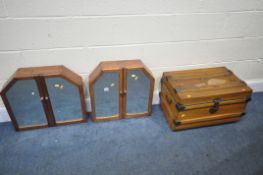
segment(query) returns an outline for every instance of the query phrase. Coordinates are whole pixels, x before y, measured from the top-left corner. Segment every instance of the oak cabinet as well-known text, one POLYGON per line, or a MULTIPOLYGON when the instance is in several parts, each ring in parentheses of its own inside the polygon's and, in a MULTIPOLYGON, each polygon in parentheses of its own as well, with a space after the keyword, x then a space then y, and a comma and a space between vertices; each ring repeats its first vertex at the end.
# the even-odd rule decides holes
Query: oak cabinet
POLYGON ((139 60, 126 60, 124 61, 109 61, 101 62, 97 67, 91 74, 89 78, 89 87, 91 100, 92 110, 92 119, 95 121, 102 121, 116 119, 133 117, 144 116, 150 115, 152 110, 152 99, 153 95, 154 79, 150 72, 144 64, 139 60))
POLYGON ((75 123, 86 121, 86 117, 84 97, 82 80, 79 76, 63 66, 49 66, 45 67, 19 68, 6 84, 1 92, 1 96, 16 130, 22 130, 52 126, 75 123))

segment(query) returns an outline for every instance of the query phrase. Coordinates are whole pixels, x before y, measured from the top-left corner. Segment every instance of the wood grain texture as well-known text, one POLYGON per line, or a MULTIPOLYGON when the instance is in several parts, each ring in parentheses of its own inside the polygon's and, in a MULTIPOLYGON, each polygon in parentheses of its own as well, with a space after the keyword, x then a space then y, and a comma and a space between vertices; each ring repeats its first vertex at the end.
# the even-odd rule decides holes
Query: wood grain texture
POLYGON ((241 114, 232 114, 224 115, 224 117, 219 117, 215 119, 207 120, 185 123, 181 122, 183 123, 179 125, 177 125, 174 123, 174 119, 176 118, 171 111, 165 100, 162 99, 164 98, 161 94, 161 107, 163 111, 165 117, 168 123, 168 124, 173 131, 186 129, 200 127, 212 125, 214 125, 226 123, 239 121, 241 118, 241 114))
POLYGON ((186 105, 191 104, 208 102, 212 102, 216 98, 220 97, 222 101, 223 100, 242 98, 251 96, 252 90, 245 82, 241 80, 235 75, 231 71, 224 67, 220 67, 216 68, 212 68, 198 69, 183 71, 177 71, 167 72, 163 73, 163 82, 166 82, 167 86, 180 103, 182 103, 186 105))
POLYGON ((161 105, 168 122, 170 126, 173 130, 204 126, 227 122, 238 121, 240 116, 245 112, 247 102, 251 95, 252 91, 250 87, 249 87, 229 70, 223 67, 211 68, 181 71, 167 72, 163 73, 161 84, 161 94, 160 92, 161 105), (181 109, 177 106, 181 104, 181 109))

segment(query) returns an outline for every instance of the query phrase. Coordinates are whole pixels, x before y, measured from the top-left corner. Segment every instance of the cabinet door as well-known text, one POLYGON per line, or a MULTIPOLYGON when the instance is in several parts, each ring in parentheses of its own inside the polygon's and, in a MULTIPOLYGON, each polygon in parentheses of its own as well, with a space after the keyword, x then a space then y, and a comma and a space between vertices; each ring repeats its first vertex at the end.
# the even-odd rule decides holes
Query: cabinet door
POLYGON ((126 86, 125 84, 126 90, 126 115, 140 113, 147 113, 148 111, 151 83, 150 79, 147 77, 143 70, 126 70, 125 75, 126 73, 126 86))
POLYGON ((95 82, 93 86, 94 100, 94 105, 93 109, 96 111, 92 114, 95 114, 96 119, 111 117, 119 117, 119 106, 120 82, 120 73, 116 71, 117 72, 104 72, 95 82))
POLYGON ((82 115, 82 111, 80 94, 78 86, 61 77, 48 77, 46 78, 45 79, 46 85, 53 113, 56 123, 62 123, 67 121, 76 120, 81 120, 83 116, 82 115))
POLYGON ((47 121, 44 109, 42 104, 41 99, 43 100, 40 96, 39 90, 36 81, 33 79, 27 79, 25 80, 17 80, 9 89, 6 93, 6 97, 10 105, 15 118, 17 122, 19 128, 24 128, 37 125, 47 125, 47 121))

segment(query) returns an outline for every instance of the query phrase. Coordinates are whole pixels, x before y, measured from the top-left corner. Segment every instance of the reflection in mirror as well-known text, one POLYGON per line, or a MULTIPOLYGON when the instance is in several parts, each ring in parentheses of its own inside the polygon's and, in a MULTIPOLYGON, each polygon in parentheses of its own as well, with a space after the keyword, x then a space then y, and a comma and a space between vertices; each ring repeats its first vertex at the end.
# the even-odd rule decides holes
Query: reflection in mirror
POLYGON ((128 70, 127 77, 127 99, 126 112, 129 113, 138 113, 147 112, 148 110, 148 106, 150 91, 150 79, 144 74, 143 70, 128 70))
POLYGON ((117 72, 110 72, 108 73, 103 73, 94 84, 94 91, 95 107, 96 117, 102 117, 111 116, 119 114, 119 73, 117 72))
POLYGON ((51 78, 47 78, 45 79, 49 95, 49 99, 50 99, 55 119, 57 122, 70 120, 81 119, 82 117, 82 111, 81 106, 80 95, 78 87, 74 84, 63 78, 57 77, 53 77, 51 78))
POLYGON ((19 80, 15 82, 15 84, 7 91, 6 95, 9 103, 16 118, 19 127, 25 127, 23 126, 42 124, 47 124, 46 116, 41 102, 39 93, 37 85, 35 81, 36 80, 19 80))

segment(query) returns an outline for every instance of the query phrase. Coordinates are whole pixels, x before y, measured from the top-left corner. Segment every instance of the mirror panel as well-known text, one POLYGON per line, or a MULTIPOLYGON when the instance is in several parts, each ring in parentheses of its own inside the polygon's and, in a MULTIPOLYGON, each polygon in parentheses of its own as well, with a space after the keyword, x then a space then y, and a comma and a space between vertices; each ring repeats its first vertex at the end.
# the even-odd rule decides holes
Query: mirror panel
POLYGON ((7 90, 6 96, 14 114, 16 119, 19 126, 19 127, 23 127, 31 125, 47 124, 47 121, 43 106, 41 101, 37 85, 35 80, 31 79, 32 80, 17 80, 8 91, 7 90))
POLYGON ((141 113, 146 112, 148 111, 148 107, 150 91, 150 87, 151 83, 150 79, 146 76, 143 70, 128 70, 127 73, 127 93, 126 112, 129 113, 141 113))
POLYGON ((96 117, 105 117, 109 116, 118 115, 119 113, 119 73, 117 72, 106 72, 108 73, 103 73, 97 80, 94 84, 93 89, 94 87, 94 96, 96 117))
POLYGON ((48 77, 50 78, 45 78, 47 88, 54 115, 56 122, 61 122, 65 121, 70 120, 82 119, 82 111, 80 98, 79 87, 74 84, 63 78, 59 77, 48 77))

